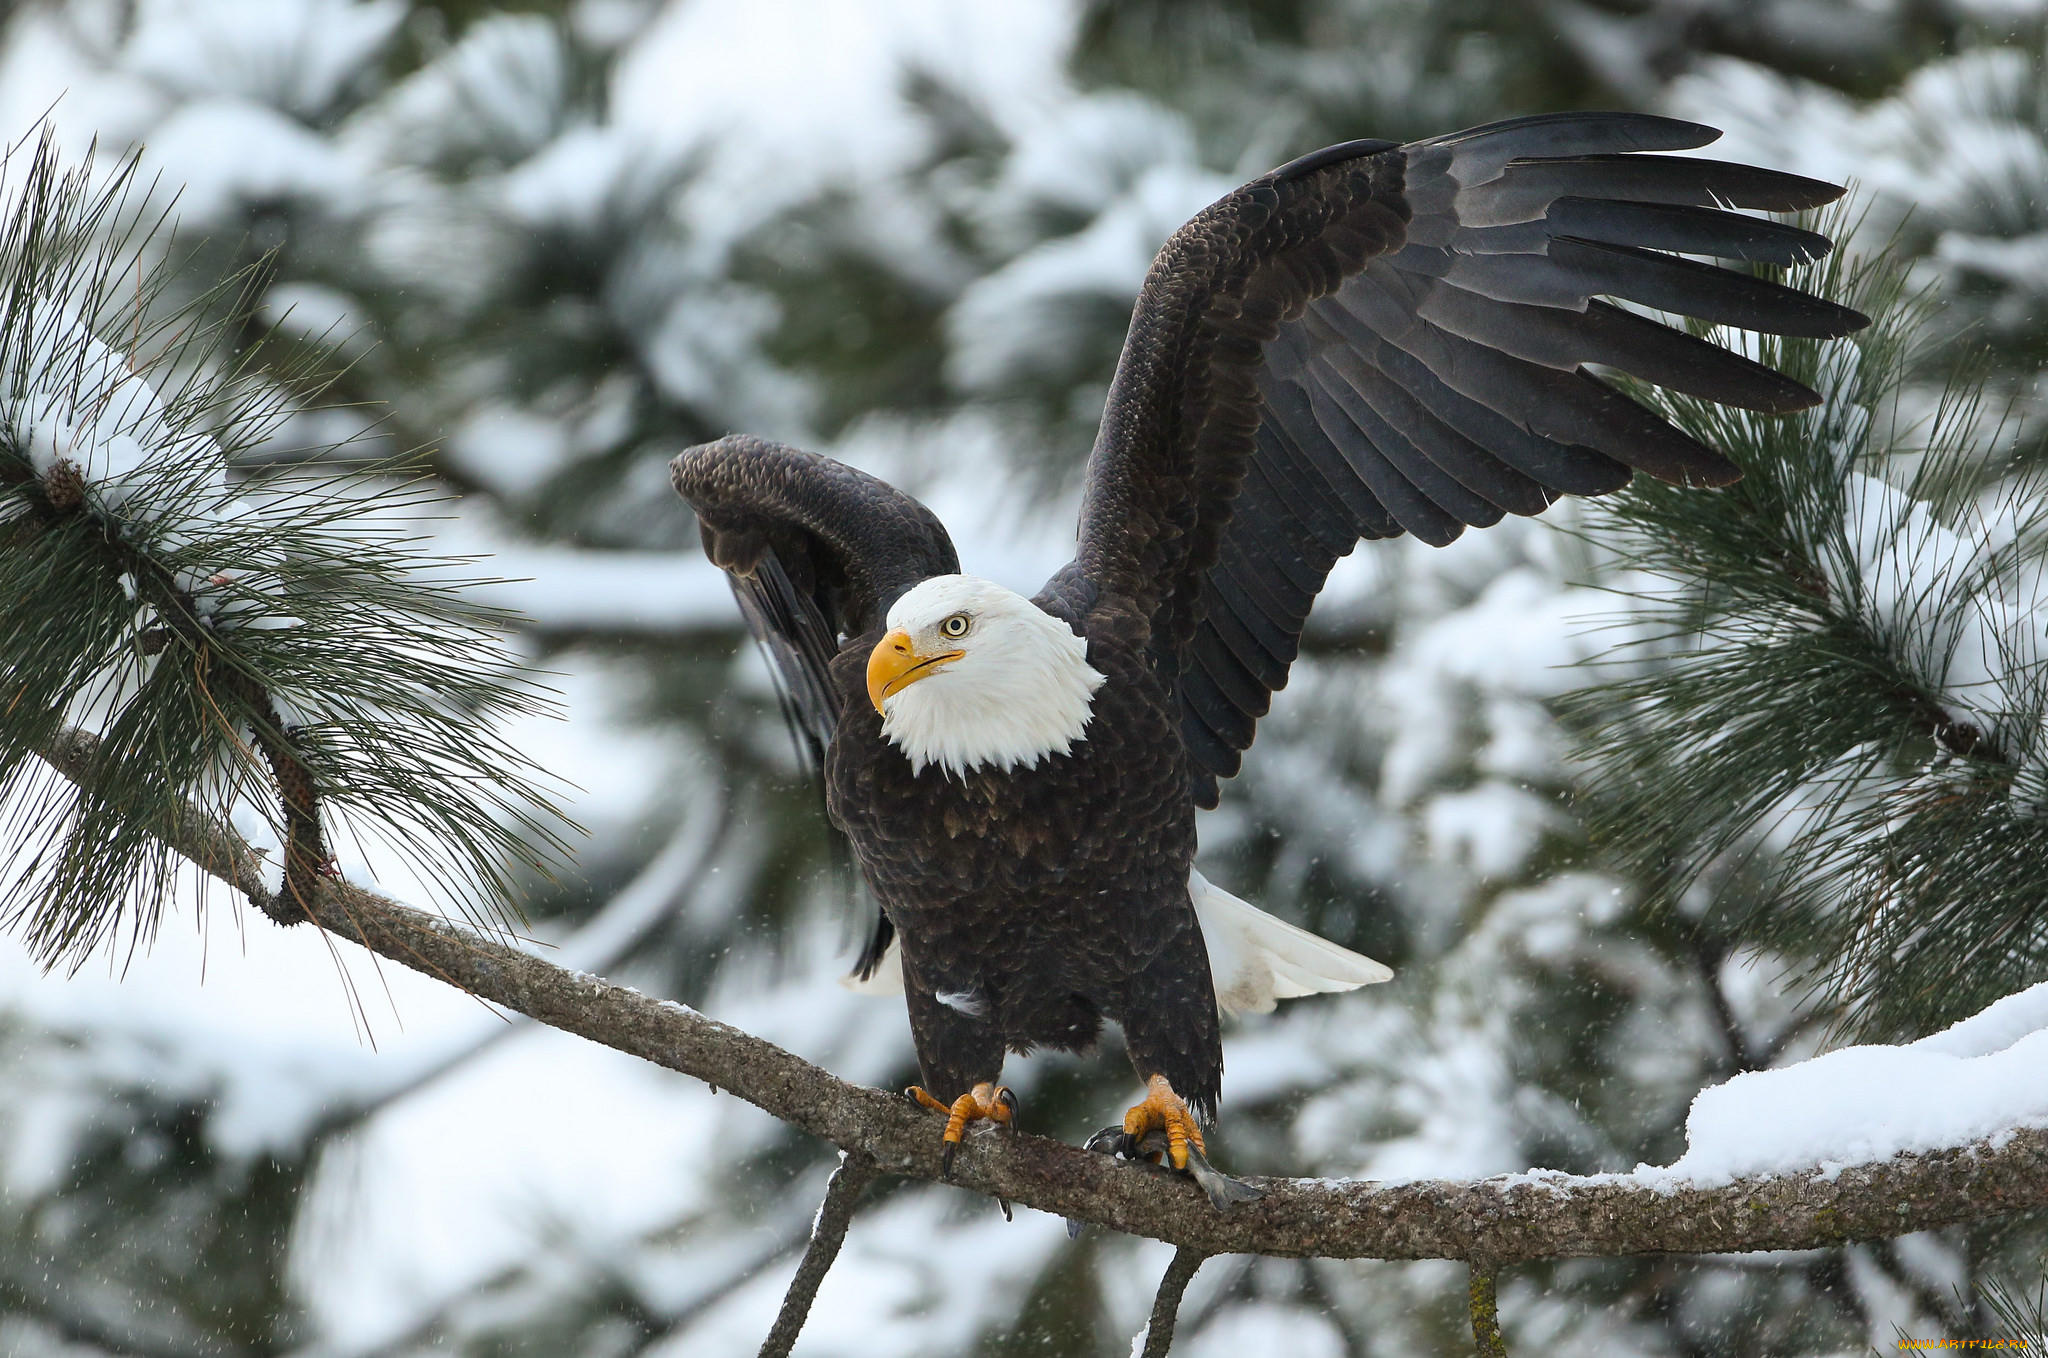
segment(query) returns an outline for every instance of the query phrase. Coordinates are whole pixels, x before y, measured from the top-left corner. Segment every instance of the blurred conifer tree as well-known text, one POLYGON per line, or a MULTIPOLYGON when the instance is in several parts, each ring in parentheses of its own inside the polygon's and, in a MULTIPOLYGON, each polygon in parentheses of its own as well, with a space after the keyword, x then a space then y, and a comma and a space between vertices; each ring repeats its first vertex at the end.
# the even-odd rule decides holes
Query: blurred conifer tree
MULTIPOLYGON (((191 300, 261 257, 270 273, 258 306, 208 311, 284 396, 276 434, 235 454, 237 476, 298 464, 337 444, 387 453, 424 443, 478 543, 599 563, 624 550, 689 556, 695 536, 662 471, 678 446, 740 428, 838 450, 919 493, 1002 509, 970 531, 1023 559, 1069 532, 1073 488, 1148 250, 1208 196, 1308 148, 1347 136, 1416 136, 1510 114, 1621 102, 1745 125, 1731 154, 1832 175, 1757 146, 1765 131, 1862 126, 1870 192, 1937 182, 1945 216, 1900 237, 1986 344, 1982 370, 2030 414, 2038 196, 2020 169, 2048 153, 2037 32, 1964 0, 1777 0, 1741 5, 1672 0, 1292 0, 1078 5, 1067 56, 1030 119, 975 83, 971 63, 920 59, 899 74, 911 151, 870 175, 759 165, 804 187, 723 229, 702 195, 735 192, 712 143, 672 144, 619 120, 617 80, 667 10, 632 0, 523 5, 285 0, 168 73, 151 55, 156 7, 43 0, 0 29, 0 57, 66 29, 89 67, 139 95, 131 133, 171 164, 193 117, 226 102, 295 136, 301 175, 214 175, 187 193, 168 304, 191 300), (1983 87, 1971 144, 1944 142, 1967 61, 2009 73, 1983 87), (328 395, 298 375, 306 358, 341 356, 348 370, 328 395)), ((1728 789, 1812 788, 1810 755, 1836 758, 1829 835, 1867 835, 1900 788, 1922 821, 1915 863, 1958 838, 1994 867, 1995 896, 1956 913, 1958 931, 2027 927, 2029 857, 1995 855, 2001 835, 2032 832, 2018 773, 1942 743, 1940 679, 1902 659, 1839 592, 1818 608, 1782 559, 1745 574, 1760 533, 1842 543, 1847 505, 1791 494, 1854 458, 1952 532, 2011 521, 2010 543, 2031 542, 2031 482, 2007 482, 2003 455, 2037 447, 2027 420, 1950 423, 1960 447, 2001 450, 1972 479, 1883 457, 1892 428, 1792 445, 1814 427, 1715 429, 1764 472, 1728 498, 1629 496, 1572 535, 1517 522, 1435 554, 1400 543, 1360 551, 1204 846, 1233 890, 1397 965, 1400 992, 1294 1007, 1231 1038, 1227 1143, 1234 1168, 1367 1175, 1621 1169, 1681 1151, 1686 1103, 1703 1083, 1811 1051, 1842 1011, 1772 982, 1774 971, 1840 961, 1841 997, 1880 1030, 1915 1029, 1972 1004, 1931 948, 1903 994, 1880 986, 1884 943, 1842 909, 1899 863, 1789 858, 1728 789), (1626 673, 1571 665, 1609 644, 1576 628, 1649 570, 1671 582, 1626 673), (1789 726, 1756 725, 1744 760, 1699 763, 1701 743, 1636 737, 1698 730, 1734 702, 1774 695, 1789 726), (1837 681, 1813 637, 1856 640, 1865 702, 1832 704, 1827 746, 1801 715, 1837 681), (1590 779, 1560 709, 1635 778, 1590 779), (1953 806, 2004 819, 1952 830, 1953 806)), ((59 1031, 0 1015, 0 1050, 26 1091, 0 1118, 12 1136, 58 1102, 84 1109, 59 1168, 0 1201, 0 1349, 271 1354, 318 1342, 295 1218, 305 1186, 383 1104, 343 1092, 291 1148, 229 1153, 210 1098, 110 1058, 107 1033, 59 1031), (106 1230, 162 1242, 158 1257, 109 1249, 106 1230)), ((736 1005, 822 967, 843 910, 813 792, 797 781, 772 696, 728 621, 596 627, 559 612, 528 628, 526 654, 565 673, 621 676, 630 721, 694 752, 661 799, 716 771, 748 833, 629 968, 643 989, 736 1005)), ((704 1149, 713 1193, 624 1242, 542 1229, 465 1295, 415 1300, 388 1353, 703 1352, 748 1270, 786 1271, 814 1206, 821 1147, 775 1128, 704 1149)), ((1524 1270, 1501 1288, 1514 1352, 1808 1354, 1890 1345, 1894 1326, 1989 1334, 1998 1320, 1943 1281, 2024 1273, 2044 1248, 2039 1222, 1821 1256, 1753 1261, 1584 1261, 1524 1270)), ((1040 1250, 994 1242, 907 1264, 924 1296, 973 1296, 920 1331, 931 1353, 1124 1352, 1143 1315, 1132 1246, 1094 1238, 1040 1250)), ((1430 1266, 1215 1261, 1183 1316, 1183 1346, 1281 1326, 1301 1352, 1464 1352, 1463 1284, 1430 1266)), ((647 858, 667 807, 651 805, 585 846, 581 873, 535 895, 542 927, 589 919, 647 858)), ((1126 1084, 1115 1057, 1023 1070, 1032 1125, 1069 1137, 1099 1124, 1126 1084)), ((893 1196, 885 1215, 915 1231, 956 1230, 951 1198, 922 1189, 893 1196)), ((858 1041, 902 1024, 852 998, 803 993, 858 1041)), ((909 1052, 874 1044, 838 1054, 855 1078, 901 1083, 909 1052)), ((1962 978, 1992 989, 2024 978, 2038 951, 1962 978)), ((1949 360, 1931 357, 1918 381, 1938 393, 1949 360)))

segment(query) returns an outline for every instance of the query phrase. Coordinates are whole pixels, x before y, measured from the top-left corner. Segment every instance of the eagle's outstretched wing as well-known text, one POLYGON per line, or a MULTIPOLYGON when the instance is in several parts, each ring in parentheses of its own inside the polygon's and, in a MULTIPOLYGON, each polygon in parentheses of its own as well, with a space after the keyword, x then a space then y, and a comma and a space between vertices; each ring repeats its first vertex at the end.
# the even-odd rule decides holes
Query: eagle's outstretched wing
POLYGON ((1306 156, 1229 194, 1176 232, 1156 258, 1138 301, 1089 468, 1075 568, 1099 590, 1131 600, 1149 619, 1162 676, 1178 694, 1198 803, 1211 807, 1289 671, 1310 606, 1335 562, 1360 540, 1408 532, 1439 546, 1506 513, 1538 514, 1561 494, 1611 492, 1638 469, 1667 480, 1715 486, 1737 479, 1734 465, 1585 370, 1601 364, 1660 386, 1742 408, 1781 413, 1814 405, 1814 393, 1771 369, 1599 297, 1777 335, 1840 336, 1868 324, 1860 314, 1776 283, 1681 256, 1793 265, 1827 253, 1824 236, 1724 209, 1799 210, 1833 201, 1840 187, 1792 175, 1717 161, 1637 154, 1700 147, 1720 135, 1711 127, 1641 114, 1576 113, 1518 119, 1412 144, 1353 142, 1306 156))
MULTIPOLYGON (((670 464, 674 488, 696 511, 707 556, 725 570, 750 630, 771 660, 790 723, 816 773, 840 717, 841 701, 828 669, 845 640, 879 629, 889 606, 902 592, 926 577, 959 572, 957 553, 941 522, 928 508, 882 481, 831 459, 754 437, 737 435, 685 450, 670 464)), ((855 969, 864 978, 879 961, 892 936, 888 920, 880 914, 855 969)))

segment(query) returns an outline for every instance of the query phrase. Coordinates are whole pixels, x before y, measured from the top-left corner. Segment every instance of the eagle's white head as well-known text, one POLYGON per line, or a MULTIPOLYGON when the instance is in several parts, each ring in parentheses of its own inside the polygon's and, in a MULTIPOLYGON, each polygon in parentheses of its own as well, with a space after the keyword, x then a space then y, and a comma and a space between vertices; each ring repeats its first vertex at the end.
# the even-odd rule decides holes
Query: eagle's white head
POLYGON ((988 765, 1001 770, 1033 766, 1084 738, 1094 694, 1106 678, 1087 662, 1085 641, 1066 624, 1010 589, 975 576, 951 575, 926 579, 899 597, 886 616, 887 632, 870 655, 867 673, 869 697, 882 717, 882 733, 908 757, 915 771, 934 764, 955 775, 988 765))

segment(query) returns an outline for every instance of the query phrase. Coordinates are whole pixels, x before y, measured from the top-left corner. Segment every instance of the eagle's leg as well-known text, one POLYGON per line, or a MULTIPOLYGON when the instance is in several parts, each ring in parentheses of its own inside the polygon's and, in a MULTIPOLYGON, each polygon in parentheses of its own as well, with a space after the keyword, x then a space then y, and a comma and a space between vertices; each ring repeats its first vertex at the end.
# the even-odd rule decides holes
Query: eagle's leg
POLYGON ((942 1173, 949 1175, 957 1148, 964 1137, 967 1124, 976 1120, 988 1120, 1013 1130, 1017 1102, 1011 1089, 989 1082, 980 1082, 949 1105, 918 1086, 910 1086, 904 1092, 923 1106, 947 1115, 948 1120, 943 1133, 942 1173))
POLYGON ((1132 1158, 1164 1157, 1174 1169, 1192 1176, 1219 1211, 1261 1196, 1261 1191, 1214 1169, 1207 1160, 1201 1120, 1215 1116, 1223 1062, 1217 1009, 1209 982, 1210 963, 1191 907, 1177 924, 1168 921, 1168 935, 1147 964, 1131 978, 1119 1013, 1132 1063, 1147 1085, 1146 1097, 1126 1113, 1121 1127, 1109 1127, 1088 1142, 1091 1149, 1109 1149, 1132 1158))
POLYGON ((1137 1146, 1150 1132, 1161 1131, 1167 1138, 1167 1156, 1174 1169, 1188 1170, 1190 1146, 1199 1154, 1207 1154, 1197 1117, 1163 1075, 1155 1074, 1149 1077, 1146 1096, 1125 1113, 1123 1126, 1128 1145, 1137 1146))
POLYGON ((1162 920, 1166 937, 1153 943, 1151 956, 1128 981, 1119 1013, 1132 1066, 1147 1083, 1145 1098, 1124 1115, 1125 1146, 1135 1147, 1151 1132, 1163 1132, 1171 1167, 1186 1171, 1190 1153, 1207 1154, 1198 1119, 1215 1115, 1223 1063, 1220 1030, 1206 950, 1192 906, 1182 906, 1176 916, 1162 920))
MULTIPOLYGON (((905 1091, 918 1103, 946 1115, 941 1167, 947 1174, 969 1123, 981 1119, 1012 1127, 1017 1104, 1011 1092, 997 1083, 1005 1056, 1002 1035, 988 1020, 986 1002, 941 1001, 925 979, 914 944, 916 936, 905 931, 903 957, 908 1012, 919 1063, 920 1086, 905 1091)), ((968 995, 979 995, 976 986, 965 986, 968 995)))

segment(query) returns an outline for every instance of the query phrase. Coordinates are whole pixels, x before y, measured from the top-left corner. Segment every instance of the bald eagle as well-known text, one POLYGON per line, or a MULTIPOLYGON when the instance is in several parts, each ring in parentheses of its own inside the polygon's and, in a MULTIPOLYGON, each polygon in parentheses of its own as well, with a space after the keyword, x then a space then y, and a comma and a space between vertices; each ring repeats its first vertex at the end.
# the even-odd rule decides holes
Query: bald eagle
POLYGON ((1788 266, 1821 258, 1831 243, 1816 233, 1728 209, 1804 210, 1835 200, 1839 186, 1733 163, 1641 153, 1698 149, 1720 134, 1695 123, 1619 112, 1516 119, 1411 144, 1359 140, 1314 152, 1233 191, 1173 233, 1144 279, 1087 470, 1076 557, 1031 598, 965 573, 941 522, 913 499, 846 465, 752 437, 732 436, 682 452, 671 473, 783 685, 795 720, 824 767, 829 817, 846 836, 881 909, 860 972, 882 966, 893 933, 923 1083, 910 1094, 946 1116, 945 1159, 974 1119, 1011 1123, 1016 1101, 997 1083, 1006 1051, 1085 1048, 1114 1019, 1147 1092, 1123 1119, 1125 1146, 1162 1142, 1176 1168, 1197 1167, 1220 1092, 1219 1001, 1240 1008, 1387 979, 1385 967, 1238 902, 1194 872, 1196 809, 1214 807, 1294 659, 1311 604, 1335 562, 1361 541, 1408 533, 1437 546, 1508 514, 1537 515, 1561 495, 1613 492, 1637 470, 1688 486, 1732 483, 1738 468, 1597 376, 1594 366, 1733 407, 1780 414, 1815 405, 1815 393, 1770 368, 1609 300, 1768 334, 1835 338, 1868 324, 1863 315, 1787 286, 1687 256, 1788 266))

